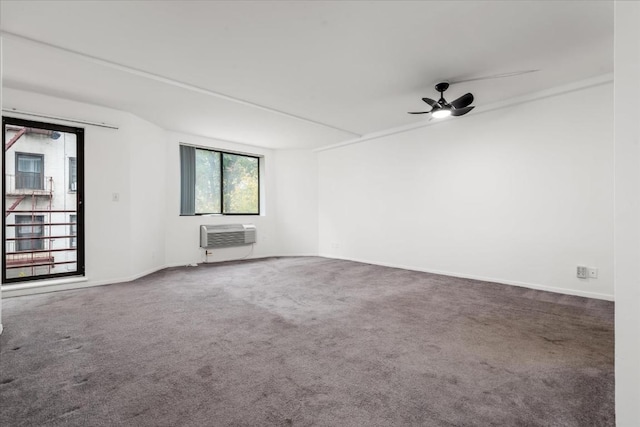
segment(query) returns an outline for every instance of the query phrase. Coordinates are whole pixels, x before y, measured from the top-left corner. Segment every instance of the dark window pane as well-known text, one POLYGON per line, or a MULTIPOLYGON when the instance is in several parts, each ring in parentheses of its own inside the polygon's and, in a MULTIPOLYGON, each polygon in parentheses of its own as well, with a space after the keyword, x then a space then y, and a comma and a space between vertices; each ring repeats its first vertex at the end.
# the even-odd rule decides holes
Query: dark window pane
MULTIPOLYGON (((72 236, 76 236, 77 234, 77 215, 70 215, 70 220, 69 222, 71 223, 70 228, 70 235, 72 236)), ((70 247, 74 249, 77 245, 77 237, 71 237, 70 240, 70 247)))
POLYGON ((76 158, 74 157, 70 157, 69 160, 69 190, 72 191, 76 191, 77 189, 77 167, 76 158))
POLYGON ((196 149, 195 159, 196 157, 195 199, 195 213, 221 213, 220 198, 221 191, 220 186, 220 153, 212 151, 196 149))
MULTIPOLYGON (((26 224, 16 226, 16 238, 44 237, 44 227, 40 224, 44 223, 44 216, 16 215, 15 219, 17 224, 26 224)), ((44 249, 44 239, 20 239, 16 241, 16 251, 27 251, 44 249)))
POLYGON ((258 158, 225 153, 223 155, 223 213, 232 214, 259 214, 259 189, 258 158))
POLYGON ((20 153, 16 153, 16 189, 43 189, 44 180, 43 179, 43 169, 44 157, 41 155, 20 153))

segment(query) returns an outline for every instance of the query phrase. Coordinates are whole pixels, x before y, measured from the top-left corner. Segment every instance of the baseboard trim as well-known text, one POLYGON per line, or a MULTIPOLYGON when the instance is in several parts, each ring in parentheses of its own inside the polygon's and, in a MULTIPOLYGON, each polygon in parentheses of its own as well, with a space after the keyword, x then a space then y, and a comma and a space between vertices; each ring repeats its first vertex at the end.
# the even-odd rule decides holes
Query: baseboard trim
MULTIPOLYGON (((245 260, 275 257, 319 257, 357 262, 415 271, 496 283, 544 291, 610 301, 614 301, 614 296, 607 294, 546 286, 542 285, 460 273, 430 269, 391 263, 376 262, 369 260, 357 258, 343 257, 326 254, 314 254, 294 255, 289 254, 285 255, 270 255, 251 258, 245 260)), ((16 285, 21 288, 6 287, 7 285, 2 286, 1 298, 8 298, 29 295, 84 288, 129 282, 167 268, 182 267, 189 265, 189 263, 173 263, 155 267, 128 277, 98 281, 91 281, 86 278, 77 278, 53 282, 45 282, 16 285)))
POLYGON ((131 276, 123 278, 119 278, 97 281, 92 281, 86 277, 67 279, 58 279, 51 281, 33 282, 14 285, 3 285, 1 294, 2 299, 22 296, 61 291, 79 289, 128 282, 145 276, 166 268, 166 266, 159 266, 131 276))
POLYGON ((83 276, 71 277, 19 283, 15 284, 3 284, 1 288, 2 292, 2 299, 17 296, 26 295, 44 292, 49 292, 58 288, 67 286, 76 287, 84 287, 88 282, 88 278, 83 276))
POLYGON ((78 289, 104 285, 105 285, 117 282, 102 283, 98 283, 87 281, 80 281, 76 282, 73 282, 57 284, 37 284, 33 286, 13 289, 13 288, 3 284, 2 291, 2 299, 31 295, 61 291, 78 289))
MULTIPOLYGON (((155 267, 128 277, 111 279, 96 281, 92 281, 86 277, 77 277, 66 279, 57 279, 49 281, 32 282, 13 285, 2 285, 1 299, 30 295, 85 288, 130 282, 164 269, 169 268, 190 266, 193 262, 178 262, 155 267)), ((248 258, 223 260, 206 263, 213 264, 231 261, 242 260, 251 260, 276 257, 285 257, 318 256, 317 254, 301 255, 287 255, 267 255, 248 258)), ((202 261, 196 264, 204 264, 202 261)))
POLYGON ((553 287, 542 285, 516 281, 460 273, 409 266, 391 263, 385 263, 363 259, 346 257, 324 254, 317 255, 326 258, 343 260, 363 263, 377 265, 386 267, 403 269, 460 278, 483 281, 527 288, 530 289, 583 297, 610 301, 614 301, 614 295, 605 294, 594 292, 576 290, 564 288, 553 287))
MULTIPOLYGON (((244 258, 232 258, 228 259, 205 262, 201 261, 193 264, 199 265, 203 264, 212 265, 220 263, 230 262, 235 261, 242 261, 257 260, 269 258, 292 257, 320 257, 316 252, 312 254, 276 254, 262 255, 244 258)), ((183 261, 183 262, 167 264, 165 268, 185 267, 189 266, 193 263, 183 261)))

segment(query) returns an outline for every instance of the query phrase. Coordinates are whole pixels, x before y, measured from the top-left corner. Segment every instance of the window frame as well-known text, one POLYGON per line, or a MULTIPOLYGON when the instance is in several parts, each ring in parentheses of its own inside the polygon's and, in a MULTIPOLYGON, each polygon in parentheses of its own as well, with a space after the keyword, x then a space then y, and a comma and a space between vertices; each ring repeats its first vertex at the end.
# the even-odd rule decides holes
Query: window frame
MULTIPOLYGON (((29 120, 8 116, 2 116, 2 144, 6 147, 7 139, 6 126, 15 126, 41 129, 74 134, 76 138, 77 180, 76 202, 74 208, 77 217, 76 254, 76 269, 71 271, 13 277, 9 277, 8 273, 7 252, 7 231, 8 223, 6 214, 2 218, 2 284, 7 286, 25 282, 35 282, 40 280, 55 279, 66 277, 82 277, 86 276, 85 253, 85 220, 84 197, 85 182, 84 175, 85 168, 84 161, 84 153, 85 129, 53 123, 29 120)), ((2 150, 1 159, 3 174, 7 172, 7 162, 11 161, 7 150, 2 150)), ((3 185, 2 194, 2 210, 6 213, 8 208, 7 187, 3 185)), ((45 175, 45 165, 43 165, 43 178, 45 175)))
MULTIPOLYGON (((179 146, 183 146, 193 148, 193 149, 218 153, 220 157, 219 165, 220 171, 220 213, 195 212, 195 206, 193 214, 180 212, 180 216, 192 217, 193 216, 261 216, 261 192, 262 188, 261 179, 261 162, 262 156, 216 149, 186 144, 179 144, 179 146), (229 155, 252 158, 256 160, 258 188, 257 201, 257 212, 253 213, 224 213, 224 163, 223 159, 225 154, 229 155)), ((181 185, 180 191, 182 191, 182 187, 181 185)))

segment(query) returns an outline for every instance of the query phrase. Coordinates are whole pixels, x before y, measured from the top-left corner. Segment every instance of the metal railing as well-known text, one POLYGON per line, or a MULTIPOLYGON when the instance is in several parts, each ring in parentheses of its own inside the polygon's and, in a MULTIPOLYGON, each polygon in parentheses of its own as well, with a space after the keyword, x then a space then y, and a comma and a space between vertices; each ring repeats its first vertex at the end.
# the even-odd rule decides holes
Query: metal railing
MULTIPOLYGON (((46 240, 53 237, 43 236, 41 237, 35 237, 13 238, 5 242, 6 252, 6 265, 7 269, 26 267, 47 266, 54 267, 55 265, 76 263, 76 260, 69 260, 55 261, 55 254, 65 252, 76 252, 78 248, 70 246, 66 248, 51 248, 51 243, 46 240), (33 248, 25 249, 16 248, 16 243, 19 241, 29 242, 33 248), (42 240, 43 244, 41 249, 36 249, 33 242, 42 240)), ((67 238, 71 240, 75 239, 75 235, 71 236, 54 236, 53 238, 67 238)))
POLYGON ((16 245, 17 241, 6 241, 6 264, 7 268, 14 268, 37 265, 47 265, 54 262, 52 254, 47 250, 30 250, 26 251, 16 250, 16 245))
POLYGON ((38 173, 21 172, 16 175, 5 175, 5 194, 9 196, 14 195, 36 195, 51 196, 53 192, 53 177, 45 177, 38 173))

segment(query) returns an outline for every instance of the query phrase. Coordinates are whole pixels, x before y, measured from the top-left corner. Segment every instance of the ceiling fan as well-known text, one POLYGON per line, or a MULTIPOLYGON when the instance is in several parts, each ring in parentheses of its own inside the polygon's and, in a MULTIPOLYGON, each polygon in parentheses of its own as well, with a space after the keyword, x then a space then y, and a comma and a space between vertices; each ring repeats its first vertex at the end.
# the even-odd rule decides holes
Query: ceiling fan
POLYGON ((443 94, 449 87, 449 83, 445 82, 442 82, 435 85, 435 89, 440 93, 440 98, 438 101, 428 98, 422 98, 423 101, 431 106, 431 110, 422 112, 409 112, 409 114, 426 114, 431 113, 433 118, 443 118, 449 116, 461 116, 471 111, 475 107, 470 105, 474 99, 473 95, 470 92, 449 103, 444 99, 443 94))
POLYGON ((466 94, 449 103, 443 98, 443 92, 447 90, 450 84, 454 84, 473 81, 510 77, 525 74, 537 72, 537 68, 532 70, 527 70, 511 72, 486 76, 471 78, 449 82, 442 82, 435 85, 435 89, 440 93, 440 98, 438 101, 428 98, 422 98, 423 101, 431 106, 431 110, 422 112, 409 112, 409 114, 427 114, 431 113, 432 118, 443 118, 449 116, 461 116, 470 112, 475 107, 469 105, 475 100, 471 93, 466 94))

